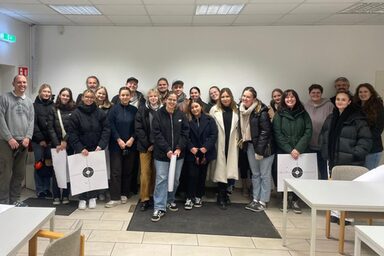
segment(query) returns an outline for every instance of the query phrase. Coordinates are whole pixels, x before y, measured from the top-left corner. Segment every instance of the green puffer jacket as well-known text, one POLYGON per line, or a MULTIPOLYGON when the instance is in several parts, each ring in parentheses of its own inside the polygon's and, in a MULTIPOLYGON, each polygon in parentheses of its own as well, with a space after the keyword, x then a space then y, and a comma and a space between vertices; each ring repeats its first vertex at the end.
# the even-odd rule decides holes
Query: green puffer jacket
POLYGON ((299 153, 303 153, 307 152, 309 144, 311 140, 312 132, 312 123, 310 117, 303 107, 294 111, 285 110, 277 112, 273 120, 273 128, 275 139, 276 144, 279 152, 289 154, 295 148, 299 153))

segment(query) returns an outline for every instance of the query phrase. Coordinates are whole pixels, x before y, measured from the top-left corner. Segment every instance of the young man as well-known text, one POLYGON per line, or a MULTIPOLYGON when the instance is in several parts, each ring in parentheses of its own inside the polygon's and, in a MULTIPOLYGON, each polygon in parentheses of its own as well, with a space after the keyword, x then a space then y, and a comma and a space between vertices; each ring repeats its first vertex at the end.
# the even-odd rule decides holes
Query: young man
MULTIPOLYGON (((130 105, 132 105, 138 108, 142 105, 145 105, 146 100, 141 92, 137 91, 139 80, 134 77, 129 77, 126 82, 125 86, 130 89, 131 93, 131 96, 130 105)), ((119 101, 119 95, 115 95, 112 100, 112 103, 117 104, 119 101)))
POLYGON ((33 134, 34 120, 34 110, 32 100, 25 96, 25 92, 27 88, 27 80, 25 76, 19 75, 14 77, 13 84, 14 90, 5 94, 0 97, 0 204, 13 204, 17 206, 28 206, 24 203, 20 202, 21 184, 25 177, 27 154, 27 150, 33 134))

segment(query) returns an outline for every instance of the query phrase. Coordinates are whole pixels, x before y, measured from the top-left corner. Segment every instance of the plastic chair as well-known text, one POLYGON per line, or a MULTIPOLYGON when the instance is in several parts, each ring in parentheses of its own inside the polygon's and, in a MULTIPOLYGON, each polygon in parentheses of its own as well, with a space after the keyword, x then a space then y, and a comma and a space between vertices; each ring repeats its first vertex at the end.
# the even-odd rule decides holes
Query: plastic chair
MULTIPOLYGON (((339 231, 339 253, 344 254, 345 226, 345 218, 363 219, 367 219, 370 226, 372 223, 372 219, 384 219, 384 213, 370 212, 357 212, 341 211, 340 214, 339 224, 340 222, 339 231)), ((369 171, 366 167, 356 166, 342 165, 344 166, 335 166, 332 170, 332 175, 331 180, 340 180, 351 181, 369 171)), ((331 215, 329 209, 326 213, 326 238, 330 239, 330 223, 331 215)))
POLYGON ((82 221, 81 223, 80 221, 74 230, 67 234, 62 233, 43 230, 38 231, 35 235, 29 242, 29 256, 37 256, 37 238, 40 237, 52 239, 56 239, 48 245, 43 255, 46 256, 74 256, 78 255, 80 256, 84 256, 84 252, 85 236, 81 234, 82 221))

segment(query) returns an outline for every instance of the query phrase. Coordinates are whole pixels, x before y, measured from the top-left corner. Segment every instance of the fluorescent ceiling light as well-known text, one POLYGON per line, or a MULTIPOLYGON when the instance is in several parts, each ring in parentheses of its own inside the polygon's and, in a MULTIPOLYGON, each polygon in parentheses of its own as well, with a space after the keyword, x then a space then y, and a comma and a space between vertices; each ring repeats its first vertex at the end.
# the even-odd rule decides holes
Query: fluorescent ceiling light
POLYGON ((196 9, 195 15, 237 15, 240 13, 244 6, 244 4, 233 4, 235 5, 227 4, 223 4, 221 5, 198 5, 196 9))
POLYGON ((351 6, 338 13, 342 14, 384 14, 384 3, 382 2, 366 2, 362 3, 358 3, 351 6))
POLYGON ((101 12, 93 6, 89 6, 71 5, 49 5, 50 7, 61 14, 68 15, 101 15, 101 12))

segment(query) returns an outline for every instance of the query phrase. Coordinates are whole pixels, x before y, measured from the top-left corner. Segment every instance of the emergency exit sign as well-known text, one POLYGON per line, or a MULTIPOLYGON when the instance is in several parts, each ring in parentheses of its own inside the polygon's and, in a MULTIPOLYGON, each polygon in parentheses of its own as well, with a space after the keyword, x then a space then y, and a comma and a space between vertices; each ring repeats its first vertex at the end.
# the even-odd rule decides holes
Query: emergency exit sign
POLYGON ((11 34, 5 33, 0 33, 0 40, 3 41, 10 43, 15 43, 16 41, 16 36, 11 34))

